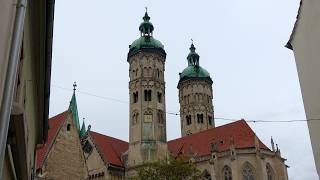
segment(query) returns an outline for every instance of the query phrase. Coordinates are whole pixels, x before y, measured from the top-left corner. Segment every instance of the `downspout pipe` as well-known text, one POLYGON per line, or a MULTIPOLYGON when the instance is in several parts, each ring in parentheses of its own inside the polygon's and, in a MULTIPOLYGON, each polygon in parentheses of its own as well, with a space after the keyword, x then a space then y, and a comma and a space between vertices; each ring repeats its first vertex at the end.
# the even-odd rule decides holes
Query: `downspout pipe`
POLYGON ((14 23, 13 32, 12 36, 8 63, 7 70, 5 78, 3 96, 1 103, 0 112, 0 179, 1 179, 3 171, 5 152, 6 145, 9 125, 11 111, 14 92, 18 64, 23 32, 24 28, 24 24, 26 8, 26 4, 27 4, 26 0, 18 0, 16 7, 16 13, 14 23))

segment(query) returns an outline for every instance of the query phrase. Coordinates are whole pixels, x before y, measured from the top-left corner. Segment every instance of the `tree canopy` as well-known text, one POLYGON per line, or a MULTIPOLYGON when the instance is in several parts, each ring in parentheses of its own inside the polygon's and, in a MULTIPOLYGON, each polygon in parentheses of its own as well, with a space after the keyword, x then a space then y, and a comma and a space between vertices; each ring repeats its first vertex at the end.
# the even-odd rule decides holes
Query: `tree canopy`
POLYGON ((165 162, 161 162, 147 163, 137 169, 137 175, 131 179, 136 180, 184 180, 182 179, 194 180, 199 179, 201 175, 200 171, 196 168, 194 164, 186 162, 182 159, 181 158, 175 159, 171 158, 169 161, 165 162))

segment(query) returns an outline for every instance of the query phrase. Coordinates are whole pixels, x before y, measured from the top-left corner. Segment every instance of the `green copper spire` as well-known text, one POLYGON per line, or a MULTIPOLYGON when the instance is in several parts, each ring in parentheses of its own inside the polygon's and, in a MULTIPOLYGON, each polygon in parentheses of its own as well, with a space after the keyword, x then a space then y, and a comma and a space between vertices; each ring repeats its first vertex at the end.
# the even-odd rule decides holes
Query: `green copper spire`
POLYGON ((142 18, 143 20, 139 27, 140 34, 140 38, 139 38, 136 40, 130 45, 129 46, 129 50, 128 57, 129 57, 139 52, 146 50, 148 51, 151 50, 154 52, 156 52, 163 56, 166 56, 166 53, 165 53, 163 44, 159 41, 154 38, 153 35, 154 26, 153 25, 150 21, 150 16, 149 16, 147 11, 146 10, 144 17, 142 18))
POLYGON ((149 22, 150 18, 147 12, 147 8, 144 16, 142 19, 145 20, 140 24, 139 29, 141 33, 141 36, 145 36, 148 37, 152 36, 152 33, 154 29, 153 25, 150 21, 149 22))
POLYGON ((210 77, 210 75, 207 70, 206 70, 199 65, 199 60, 200 56, 195 52, 196 49, 193 43, 192 41, 192 43, 189 49, 190 49, 190 51, 187 57, 188 63, 188 67, 187 67, 179 74, 180 76, 179 84, 182 81, 190 79, 203 79, 207 80, 212 83, 212 81, 210 77))
POLYGON ((85 122, 84 120, 85 120, 83 117, 83 121, 81 129, 79 135, 81 136, 79 137, 83 137, 86 133, 85 122))
POLYGON ((74 82, 73 87, 74 87, 73 90, 73 94, 70 102, 69 109, 72 113, 76 128, 77 128, 78 132, 80 132, 80 128, 79 121, 78 112, 76 100, 75 89, 76 91, 76 82, 74 82))
POLYGON ((190 51, 190 52, 187 57, 189 67, 190 66, 197 66, 198 68, 199 64, 199 57, 200 57, 195 51, 196 48, 195 47, 193 43, 193 41, 190 48, 189 47, 190 51))

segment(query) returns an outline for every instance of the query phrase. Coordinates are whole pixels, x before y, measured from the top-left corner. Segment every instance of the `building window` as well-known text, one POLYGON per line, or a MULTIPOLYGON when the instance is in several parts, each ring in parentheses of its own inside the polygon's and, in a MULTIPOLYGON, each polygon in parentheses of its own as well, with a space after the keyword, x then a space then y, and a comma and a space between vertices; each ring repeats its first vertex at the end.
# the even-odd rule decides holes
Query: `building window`
POLYGON ((71 126, 72 125, 68 123, 67 126, 67 131, 70 131, 71 126))
POLYGON ((243 180, 254 180, 254 171, 252 165, 250 163, 246 162, 243 167, 242 172, 243 180))
POLYGON ((274 176, 274 172, 270 164, 268 162, 266 166, 267 175, 267 179, 270 180, 274 180, 275 179, 274 176))
POLYGON ((191 115, 187 115, 186 118, 187 125, 191 125, 192 123, 191 115))
POLYGON ((160 110, 158 112, 158 123, 160 124, 164 124, 164 119, 163 112, 164 111, 160 110))
POLYGON ((157 94, 158 102, 161 103, 162 103, 162 93, 158 92, 157 94))
POLYGON ((203 114, 197 114, 197 122, 203 124, 203 114))
POLYGON ((212 179, 210 173, 206 170, 204 170, 203 175, 203 180, 211 180, 212 179))
POLYGON ((232 172, 230 167, 228 166, 224 166, 222 173, 223 175, 223 180, 232 180, 232 172))
POLYGON ((133 95, 133 103, 137 103, 138 101, 138 92, 134 92, 133 95))
POLYGON ((150 90, 144 90, 144 95, 145 101, 151 101, 152 100, 151 96, 152 98, 152 91, 150 90))
POLYGON ((135 125, 138 121, 139 117, 139 113, 138 112, 134 112, 132 118, 132 125, 135 125))
POLYGON ((210 125, 214 124, 212 122, 212 116, 209 115, 208 118, 208 124, 210 125))

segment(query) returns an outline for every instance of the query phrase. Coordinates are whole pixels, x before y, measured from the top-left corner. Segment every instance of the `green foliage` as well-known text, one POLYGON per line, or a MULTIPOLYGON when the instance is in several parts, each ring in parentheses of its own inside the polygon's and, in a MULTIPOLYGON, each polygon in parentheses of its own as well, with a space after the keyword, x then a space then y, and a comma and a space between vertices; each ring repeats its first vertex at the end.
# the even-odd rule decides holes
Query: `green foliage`
POLYGON ((180 159, 172 159, 166 163, 157 162, 145 164, 137 169, 137 176, 132 178, 134 180, 182 180, 186 179, 189 180, 193 180, 200 179, 200 171, 196 169, 195 165, 187 162, 179 158, 180 159))

